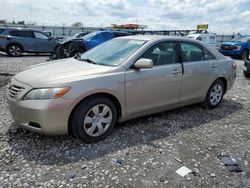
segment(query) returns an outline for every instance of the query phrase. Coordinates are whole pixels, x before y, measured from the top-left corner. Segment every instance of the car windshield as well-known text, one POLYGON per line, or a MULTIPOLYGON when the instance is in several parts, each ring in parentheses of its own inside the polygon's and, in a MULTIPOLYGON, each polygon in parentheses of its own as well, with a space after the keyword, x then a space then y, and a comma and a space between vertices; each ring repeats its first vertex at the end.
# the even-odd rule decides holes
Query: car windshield
POLYGON ((92 32, 88 34, 81 37, 81 39, 87 40, 96 35, 98 32, 92 32))
POLYGON ((75 34, 69 37, 70 38, 79 38, 77 36, 80 34, 78 33, 75 34))
POLYGON ((118 38, 120 39, 114 39, 104 43, 92 49, 81 55, 80 60, 87 61, 87 62, 101 65, 112 66, 117 66, 121 64, 127 60, 131 55, 146 43, 146 41, 140 40, 128 39, 124 39, 118 38))
POLYGON ((250 39, 250 37, 245 37, 237 36, 239 37, 234 37, 236 38, 232 39, 232 42, 248 42, 250 39))

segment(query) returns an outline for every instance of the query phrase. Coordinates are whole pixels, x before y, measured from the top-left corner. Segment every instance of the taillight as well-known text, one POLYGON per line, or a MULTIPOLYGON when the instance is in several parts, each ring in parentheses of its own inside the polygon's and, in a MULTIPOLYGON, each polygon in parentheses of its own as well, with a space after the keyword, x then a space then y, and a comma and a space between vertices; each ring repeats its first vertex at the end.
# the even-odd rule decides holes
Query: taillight
POLYGON ((232 65, 233 68, 236 69, 237 69, 237 64, 234 62, 232 65))

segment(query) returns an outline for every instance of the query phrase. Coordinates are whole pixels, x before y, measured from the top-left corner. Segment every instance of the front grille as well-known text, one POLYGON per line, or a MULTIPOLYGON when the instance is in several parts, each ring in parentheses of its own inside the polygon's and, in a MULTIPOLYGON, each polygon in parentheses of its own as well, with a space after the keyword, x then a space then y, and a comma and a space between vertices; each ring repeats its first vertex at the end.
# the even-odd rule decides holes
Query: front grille
POLYGON ((8 93, 10 97, 14 97, 15 96, 23 90, 25 88, 15 85, 11 85, 8 89, 8 93))
POLYGON ((227 50, 231 51, 235 49, 235 47, 233 46, 221 46, 222 51, 223 50, 227 50))

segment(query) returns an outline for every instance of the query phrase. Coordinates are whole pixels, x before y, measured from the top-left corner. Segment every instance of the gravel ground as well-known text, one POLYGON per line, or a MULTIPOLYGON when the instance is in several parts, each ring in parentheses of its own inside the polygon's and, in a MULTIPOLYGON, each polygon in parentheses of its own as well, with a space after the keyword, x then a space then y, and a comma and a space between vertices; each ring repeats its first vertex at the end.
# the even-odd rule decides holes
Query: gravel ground
MULTIPOLYGON (((6 81, 11 75, 7 74, 0 76, 3 88, 0 84, 0 187, 134 187, 138 188, 165 187, 235 187, 243 188, 250 187, 250 128, 249 124, 250 110, 250 81, 243 77, 241 67, 242 61, 237 60, 238 68, 237 80, 232 90, 227 93, 223 102, 217 109, 211 110, 204 109, 198 105, 194 105, 137 119, 118 125, 110 136, 105 140, 92 144, 86 144, 69 136, 52 137, 41 135, 17 128, 10 115, 4 95, 6 88, 6 81), (231 173, 216 156, 221 153, 229 154, 236 158, 243 172, 239 173, 231 173), (196 176, 192 174, 182 178, 175 171, 183 165, 196 172, 196 176), (183 161, 181 163, 174 159, 175 157, 183 161)), ((9 58, 0 54, 0 73, 16 73, 22 70, 27 66, 44 61, 49 57, 43 56, 25 56, 18 58, 9 58)))

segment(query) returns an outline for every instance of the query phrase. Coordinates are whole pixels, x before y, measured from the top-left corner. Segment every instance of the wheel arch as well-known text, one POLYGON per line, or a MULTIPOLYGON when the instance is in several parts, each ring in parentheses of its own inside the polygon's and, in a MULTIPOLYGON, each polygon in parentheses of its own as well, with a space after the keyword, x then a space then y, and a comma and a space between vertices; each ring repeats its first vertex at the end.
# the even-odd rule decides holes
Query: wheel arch
POLYGON ((228 83, 227 79, 223 76, 218 77, 215 81, 217 80, 221 80, 223 82, 225 89, 224 94, 226 92, 228 87, 228 83))
POLYGON ((6 52, 10 46, 13 45, 18 45, 21 49, 23 53, 24 51, 24 47, 21 43, 15 42, 12 42, 8 43, 6 47, 6 52))
POLYGON ((71 122, 73 114, 77 107, 84 101, 90 98, 99 97, 103 97, 107 98, 113 102, 117 110, 117 121, 122 115, 122 109, 120 101, 113 95, 109 93, 104 92, 101 92, 97 93, 91 94, 83 98, 79 101, 78 102, 71 111, 71 112, 68 119, 68 133, 71 133, 71 122))

